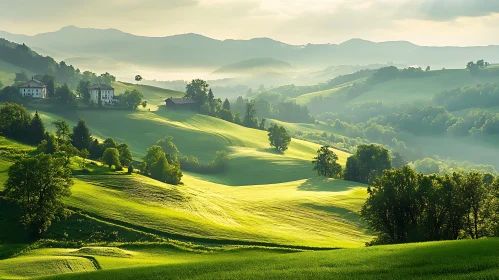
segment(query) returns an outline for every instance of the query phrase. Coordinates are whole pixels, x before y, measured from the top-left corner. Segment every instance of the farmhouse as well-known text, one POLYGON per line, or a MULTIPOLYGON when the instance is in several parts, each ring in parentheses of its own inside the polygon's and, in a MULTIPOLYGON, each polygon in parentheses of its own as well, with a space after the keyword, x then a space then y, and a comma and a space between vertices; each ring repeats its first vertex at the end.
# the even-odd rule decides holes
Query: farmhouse
POLYGON ((187 98, 174 98, 170 97, 165 100, 167 108, 180 109, 193 109, 196 104, 196 103, 193 99, 187 98))
POLYGON ((90 97, 90 102, 96 104, 100 103, 99 102, 99 91, 100 93, 100 97, 102 104, 110 104, 115 102, 114 97, 114 88, 110 86, 103 84, 95 84, 97 85, 90 86, 88 89, 90 97))
POLYGON ((47 97, 47 94, 46 85, 39 81, 34 79, 31 80, 26 82, 22 85, 19 87, 20 93, 23 97, 43 98, 42 99, 47 97))

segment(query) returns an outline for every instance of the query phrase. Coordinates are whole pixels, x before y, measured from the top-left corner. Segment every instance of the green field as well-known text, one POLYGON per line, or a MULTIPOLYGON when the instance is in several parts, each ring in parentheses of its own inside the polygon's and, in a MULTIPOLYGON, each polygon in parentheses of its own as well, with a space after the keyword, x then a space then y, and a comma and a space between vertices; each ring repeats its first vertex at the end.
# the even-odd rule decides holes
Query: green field
MULTIPOLYGON (((283 154, 277 153, 269 146, 266 132, 247 128, 215 118, 189 112, 168 110, 163 105, 156 111, 138 111, 134 112, 118 110, 105 111, 101 110, 95 110, 68 112, 62 115, 72 126, 82 117, 95 136, 102 139, 113 137, 116 141, 129 143, 135 159, 141 159, 145 154, 147 149, 165 136, 172 136, 181 153, 198 157, 203 162, 209 162, 215 155, 216 151, 227 150, 232 158, 230 162, 228 172, 214 176, 201 176, 206 180, 227 185, 250 185, 279 183, 307 179, 314 177, 310 163, 320 145, 294 139, 291 143, 290 148, 283 154)), ((59 116, 54 114, 39 111, 46 124, 59 116)), ((345 164, 348 154, 337 150, 341 164, 345 164)))
MULTIPOLYGON (((483 83, 494 83, 499 82, 499 76, 491 73, 487 75, 472 75, 469 71, 462 69, 450 69, 448 70, 442 70, 430 71, 431 75, 418 78, 399 78, 380 83, 370 87, 368 91, 349 101, 349 103, 354 103, 366 101, 382 101, 386 103, 398 103, 416 101, 427 101, 433 98, 436 93, 446 90, 462 87, 468 85, 473 85, 483 83)), ((350 87, 353 83, 348 83, 331 89, 304 94, 295 98, 297 104, 307 104, 311 102, 312 98, 319 96, 326 98, 341 92, 350 87)), ((498 67, 489 67, 484 71, 491 72, 496 72, 498 67)))
POLYGON ((124 82, 113 82, 112 86, 115 90, 115 95, 123 94, 127 90, 131 90, 136 89, 141 92, 144 96, 144 100, 146 100, 149 106, 147 108, 152 110, 156 110, 159 105, 163 105, 165 103, 164 99, 171 97, 183 97, 184 93, 182 92, 166 89, 145 85, 128 83, 124 82))
POLYGON ((425 243, 327 251, 305 252, 295 252, 283 250, 226 248, 213 252, 194 252, 182 251, 159 245, 124 245, 117 247, 86 247, 78 249, 38 249, 14 258, 0 261, 0 277, 9 278, 50 275, 62 273, 78 272, 47 277, 46 279, 223 279, 497 279, 499 274, 499 262, 497 255, 498 239, 459 241, 425 243))

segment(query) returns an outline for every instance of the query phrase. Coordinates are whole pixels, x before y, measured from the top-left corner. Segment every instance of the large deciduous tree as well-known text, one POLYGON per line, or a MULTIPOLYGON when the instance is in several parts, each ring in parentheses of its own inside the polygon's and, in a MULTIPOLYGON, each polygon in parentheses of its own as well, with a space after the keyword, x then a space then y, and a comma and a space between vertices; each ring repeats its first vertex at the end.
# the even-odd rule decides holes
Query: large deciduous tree
POLYGON ((140 104, 141 106, 143 95, 141 92, 136 89, 132 89, 134 90, 126 90, 124 94, 123 95, 122 100, 126 105, 129 109, 133 109, 133 110, 137 109, 140 104))
POLYGON ((73 182, 71 178, 71 170, 65 166, 62 159, 55 158, 47 154, 40 154, 33 157, 23 158, 10 167, 8 172, 9 176, 5 184, 5 197, 21 207, 23 213, 20 220, 30 231, 33 237, 37 238, 43 232, 47 230, 53 220, 59 217, 63 217, 66 213, 62 200, 65 197, 70 196, 73 182))
POLYGON ((126 143, 123 143, 117 146, 117 147, 119 154, 119 160, 122 166, 127 167, 131 164, 133 159, 132 154, 129 147, 126 143))
POLYGON ((342 169, 341 166, 337 163, 338 157, 333 151, 331 151, 329 146, 323 146, 317 151, 317 155, 312 162, 314 166, 313 169, 315 171, 320 175, 330 178, 340 178, 342 169))
POLYGON ((186 98, 190 98, 196 101, 197 106, 199 106, 199 108, 204 104, 205 104, 208 98, 208 89, 209 85, 206 81, 199 79, 195 79, 190 82, 190 83, 186 85, 186 92, 185 96, 186 98))
POLYGON ((64 142, 70 135, 70 127, 68 123, 64 120, 63 119, 59 119, 57 120, 52 122, 56 129, 56 135, 58 140, 64 142))
POLYGON ((275 147, 277 151, 283 152, 287 150, 288 148, 289 143, 291 142, 291 138, 284 127, 280 127, 275 124, 269 128, 268 131, 268 135, 270 143, 270 146, 275 147))
POLYGON ((7 103, 0 105, 0 135, 17 140, 22 141, 27 141, 28 133, 31 122, 31 116, 23 105, 12 103, 7 103))
POLYGON ((118 169, 122 166, 121 165, 119 158, 120 157, 119 152, 117 148, 108 148, 104 150, 104 152, 102 158, 103 163, 105 163, 111 170, 112 166, 115 166, 116 169, 118 169))
POLYGON ((381 177, 383 171, 386 170, 391 169, 391 158, 388 150, 382 146, 372 144, 368 145, 359 145, 355 154, 349 157, 347 160, 344 176, 346 180, 354 181, 362 183, 372 183, 377 178, 381 177))

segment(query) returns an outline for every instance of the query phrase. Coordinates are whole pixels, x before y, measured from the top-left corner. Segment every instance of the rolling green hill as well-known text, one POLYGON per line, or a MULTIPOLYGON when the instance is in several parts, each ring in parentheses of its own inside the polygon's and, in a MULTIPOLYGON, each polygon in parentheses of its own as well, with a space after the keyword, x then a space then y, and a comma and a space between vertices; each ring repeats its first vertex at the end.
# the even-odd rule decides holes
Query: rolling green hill
MULTIPOLYGON (((347 104, 366 101, 381 101, 385 103, 398 103, 416 101, 427 101, 433 98, 435 94, 444 90, 448 90, 465 86, 492 82, 499 82, 499 72, 497 67, 491 66, 485 70, 486 74, 482 75, 472 75, 469 71, 462 69, 455 69, 431 71, 430 74, 422 77, 404 78, 397 78, 384 82, 379 83, 368 87, 366 92, 361 93, 358 97, 352 98, 344 98, 339 100, 335 100, 334 103, 345 102, 341 100, 348 100, 347 104)), ((303 94, 295 98, 297 104, 309 104, 314 97, 320 96, 326 98, 342 93, 348 96, 348 89, 354 84, 364 79, 360 79, 325 90, 303 94)))
POLYGON ((126 245, 111 248, 91 247, 76 249, 39 249, 12 259, 0 260, 0 277, 48 276, 43 279, 236 279, 423 279, 496 279, 499 272, 496 249, 499 244, 499 239, 483 239, 446 242, 437 242, 327 251, 305 252, 293 252, 281 250, 249 249, 228 249, 210 253, 186 252, 159 245, 152 246, 126 245), (55 276, 54 273, 66 273, 55 276))
MULTIPOLYGON (((311 178, 315 176, 311 168, 310 160, 314 157, 319 145, 296 139, 292 141, 289 149, 283 154, 277 153, 269 146, 267 132, 247 128, 215 118, 193 113, 194 112, 168 110, 162 105, 157 111, 138 111, 134 112, 118 110, 105 111, 101 110, 75 111, 65 113, 61 115, 73 126, 81 117, 85 120, 94 135, 102 139, 113 137, 116 141, 128 143, 136 159, 142 158, 145 154, 147 149, 165 136, 172 136, 181 153, 198 157, 203 162, 209 162, 215 155, 216 151, 227 150, 232 158, 228 172, 215 176, 202 176, 207 180, 228 185, 248 185, 278 183, 287 182, 311 178)), ((60 116, 39 110, 46 124, 60 116)), ((347 153, 338 151, 341 165, 346 162, 347 153)))
POLYGON ((118 82, 113 82, 112 86, 115 90, 115 94, 123 94, 127 90, 131 90, 136 89, 141 92, 144 96, 144 100, 148 101, 148 108, 152 110, 157 110, 158 106, 164 104, 166 98, 173 97, 183 97, 185 93, 181 92, 162 88, 152 86, 122 82, 116 81, 118 82))

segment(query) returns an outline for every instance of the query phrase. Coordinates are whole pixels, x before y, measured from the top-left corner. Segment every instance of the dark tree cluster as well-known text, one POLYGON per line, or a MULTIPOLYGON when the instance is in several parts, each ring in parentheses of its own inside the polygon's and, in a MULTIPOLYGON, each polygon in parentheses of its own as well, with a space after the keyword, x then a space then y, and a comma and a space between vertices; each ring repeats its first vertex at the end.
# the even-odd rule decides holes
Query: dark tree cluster
POLYGON ((373 182, 382 175, 384 170, 388 170, 392 168, 391 157, 389 151, 385 148, 378 145, 371 144, 369 145, 361 145, 357 147, 356 153, 348 158, 347 161, 344 173, 344 179, 346 180, 369 184, 373 182))
POLYGON ((443 175, 425 175, 415 172, 410 167, 406 166, 400 169, 385 170, 381 178, 375 180, 368 189, 369 196, 361 210, 361 216, 378 236, 369 245, 460 239, 461 238, 479 238, 499 235, 499 180, 490 174, 470 173, 465 175, 458 173, 443 175))
POLYGON ((9 138, 29 144, 36 145, 42 142, 46 137, 45 126, 37 111, 32 118, 32 116, 23 105, 12 103, 7 103, 0 105, 0 135, 9 138))

